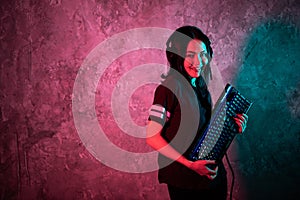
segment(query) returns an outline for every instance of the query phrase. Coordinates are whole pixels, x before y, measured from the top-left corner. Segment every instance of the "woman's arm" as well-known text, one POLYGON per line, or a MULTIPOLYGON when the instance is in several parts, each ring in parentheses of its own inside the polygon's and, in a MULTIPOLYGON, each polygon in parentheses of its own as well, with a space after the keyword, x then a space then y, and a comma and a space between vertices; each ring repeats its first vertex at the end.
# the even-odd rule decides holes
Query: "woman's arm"
POLYGON ((190 161, 183 156, 170 145, 168 143, 161 135, 162 125, 154 121, 149 121, 147 128, 147 136, 146 140, 147 144, 160 153, 169 158, 180 163, 189 168, 195 171, 199 174, 205 176, 206 176, 210 179, 212 179, 216 177, 217 169, 211 169, 206 166, 208 164, 215 164, 215 161, 207 160, 199 160, 194 162, 190 161))

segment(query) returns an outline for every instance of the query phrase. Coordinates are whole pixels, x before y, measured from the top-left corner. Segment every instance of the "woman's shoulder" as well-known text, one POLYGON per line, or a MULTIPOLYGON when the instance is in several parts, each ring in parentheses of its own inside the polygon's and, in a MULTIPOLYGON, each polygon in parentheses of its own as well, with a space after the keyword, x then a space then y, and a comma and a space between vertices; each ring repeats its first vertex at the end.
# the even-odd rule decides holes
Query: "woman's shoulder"
POLYGON ((169 89, 173 91, 178 91, 178 89, 180 89, 183 85, 184 78, 183 76, 178 74, 172 73, 173 74, 168 74, 165 78, 161 83, 160 85, 161 85, 168 88, 169 89))

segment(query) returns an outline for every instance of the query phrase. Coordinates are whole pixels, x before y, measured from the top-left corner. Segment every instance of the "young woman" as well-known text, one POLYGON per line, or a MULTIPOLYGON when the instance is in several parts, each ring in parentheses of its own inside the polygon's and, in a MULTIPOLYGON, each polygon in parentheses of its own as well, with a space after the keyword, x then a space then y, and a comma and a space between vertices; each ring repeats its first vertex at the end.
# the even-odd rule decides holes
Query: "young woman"
MULTIPOLYGON (((194 139, 199 137, 209 123, 212 109, 210 93, 207 88, 207 83, 211 76, 210 64, 213 54, 209 39, 199 28, 192 26, 184 26, 179 28, 171 35, 166 44, 167 46, 166 54, 170 67, 168 74, 163 76, 164 80, 156 89, 152 106, 150 110, 149 121, 147 129, 147 144, 159 152, 158 163, 160 168, 158 174, 159 183, 167 183, 170 199, 222 199, 226 200, 227 192, 227 185, 226 172, 222 162, 217 163, 212 160, 206 160, 190 161, 187 157, 189 150, 194 139)), ((239 128, 239 132, 243 132, 246 126, 247 119, 247 115, 238 115, 233 119, 239 128)))

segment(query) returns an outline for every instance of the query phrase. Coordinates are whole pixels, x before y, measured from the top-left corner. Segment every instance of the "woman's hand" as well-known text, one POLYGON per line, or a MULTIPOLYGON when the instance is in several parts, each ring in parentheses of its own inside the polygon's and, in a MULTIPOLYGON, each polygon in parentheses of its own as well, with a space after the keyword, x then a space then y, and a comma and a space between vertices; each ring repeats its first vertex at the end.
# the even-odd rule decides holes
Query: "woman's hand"
POLYGON ((234 116, 233 118, 235 122, 238 126, 238 133, 243 133, 245 131, 247 122, 248 120, 248 116, 245 114, 237 114, 235 118, 234 116))
POLYGON ((208 179, 213 180, 217 175, 218 168, 217 166, 213 169, 209 168, 208 165, 215 165, 216 163, 215 161, 211 160, 198 160, 193 162, 191 161, 189 166, 188 167, 202 176, 206 176, 208 179))

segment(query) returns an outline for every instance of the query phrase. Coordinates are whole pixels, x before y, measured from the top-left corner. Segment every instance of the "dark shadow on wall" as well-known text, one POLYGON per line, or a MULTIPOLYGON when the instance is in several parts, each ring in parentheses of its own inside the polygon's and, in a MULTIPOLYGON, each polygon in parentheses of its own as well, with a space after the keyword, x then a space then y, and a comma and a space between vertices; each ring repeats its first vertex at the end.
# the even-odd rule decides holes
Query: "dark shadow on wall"
POLYGON ((291 24, 286 23, 275 20, 270 20, 258 26, 252 32, 243 48, 243 62, 239 71, 234 79, 234 83, 241 93, 254 101, 253 107, 248 114, 249 118, 247 130, 241 137, 237 137, 237 141, 239 158, 239 170, 245 182, 247 194, 249 200, 272 199, 272 200, 293 199, 299 199, 300 193, 299 187, 300 183, 300 71, 300 38, 299 29, 291 24))

